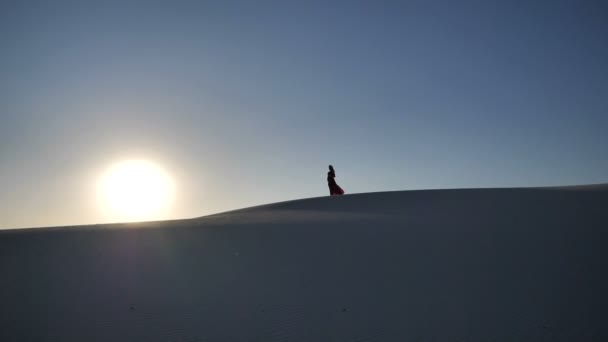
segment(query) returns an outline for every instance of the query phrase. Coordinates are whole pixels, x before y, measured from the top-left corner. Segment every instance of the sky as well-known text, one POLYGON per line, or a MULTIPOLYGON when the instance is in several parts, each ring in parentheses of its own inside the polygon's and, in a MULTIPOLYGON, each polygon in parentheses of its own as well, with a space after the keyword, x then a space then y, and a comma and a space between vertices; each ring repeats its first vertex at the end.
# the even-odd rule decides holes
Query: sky
POLYGON ((564 185, 608 182, 608 5, 603 1, 272 1, 13 1, 0 1, 0 228, 89 224, 113 221, 100 213, 96 187, 101 173, 116 162, 132 159, 150 160, 163 168, 175 181, 175 202, 165 219, 190 218, 244 207, 287 200, 328 195, 326 176, 328 163, 335 166, 338 184, 349 193, 419 189, 564 185))

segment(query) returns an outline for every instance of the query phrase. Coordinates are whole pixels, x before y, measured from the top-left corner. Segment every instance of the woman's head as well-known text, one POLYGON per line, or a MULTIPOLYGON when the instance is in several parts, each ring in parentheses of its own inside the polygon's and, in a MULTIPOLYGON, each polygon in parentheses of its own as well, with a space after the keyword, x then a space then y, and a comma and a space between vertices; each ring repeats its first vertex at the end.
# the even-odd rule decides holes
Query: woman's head
POLYGON ((334 169, 332 165, 329 165, 329 170, 334 171, 334 169))

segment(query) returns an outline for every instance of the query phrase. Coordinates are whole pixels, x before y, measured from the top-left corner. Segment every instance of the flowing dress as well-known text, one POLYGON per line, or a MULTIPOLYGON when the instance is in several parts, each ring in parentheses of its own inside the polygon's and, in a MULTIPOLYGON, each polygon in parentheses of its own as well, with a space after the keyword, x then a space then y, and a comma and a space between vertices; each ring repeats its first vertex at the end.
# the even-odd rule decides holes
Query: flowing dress
POLYGON ((327 179, 331 197, 332 196, 337 195, 342 195, 344 194, 344 190, 337 184, 334 178, 335 178, 335 172, 333 171, 329 171, 328 174, 327 179))

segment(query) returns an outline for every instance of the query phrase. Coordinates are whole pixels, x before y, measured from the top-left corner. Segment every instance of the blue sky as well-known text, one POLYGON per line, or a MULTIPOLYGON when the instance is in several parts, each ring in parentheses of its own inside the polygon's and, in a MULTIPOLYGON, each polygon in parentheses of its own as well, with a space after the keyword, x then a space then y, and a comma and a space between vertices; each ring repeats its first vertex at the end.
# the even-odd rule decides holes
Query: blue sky
POLYGON ((179 192, 170 218, 192 217, 252 205, 327 194, 326 169, 329 162, 336 167, 337 181, 348 193, 433 188, 532 186, 607 182, 608 167, 608 5, 601 1, 557 1, 401 1, 397 2, 197 1, 68 1, 4 1, 0 10, 0 228, 95 223, 104 222, 96 209, 94 185, 100 171, 116 161, 132 158, 150 159, 162 166, 174 177, 179 192))

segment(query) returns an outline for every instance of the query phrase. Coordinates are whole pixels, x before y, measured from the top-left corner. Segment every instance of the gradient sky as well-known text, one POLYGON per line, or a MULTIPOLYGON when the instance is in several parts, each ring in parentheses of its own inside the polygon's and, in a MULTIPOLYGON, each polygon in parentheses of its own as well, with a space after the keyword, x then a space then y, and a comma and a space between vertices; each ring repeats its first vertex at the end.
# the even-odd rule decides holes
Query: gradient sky
POLYGON ((0 1, 0 228, 101 223, 95 192, 96 179, 107 166, 124 159, 148 159, 161 165, 176 179, 177 199, 170 218, 187 218, 253 205, 328 194, 325 171, 330 162, 336 167, 337 181, 348 193, 431 188, 534 186, 608 182, 608 6, 605 1, 406 1, 395 2, 225 1, 95 1, 15 1, 0 1))

